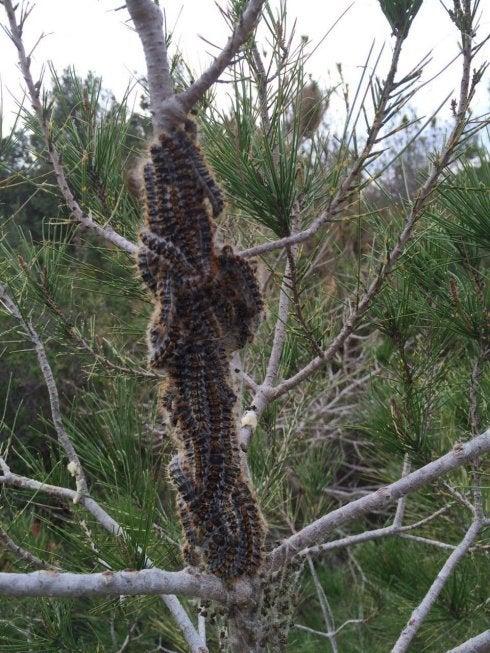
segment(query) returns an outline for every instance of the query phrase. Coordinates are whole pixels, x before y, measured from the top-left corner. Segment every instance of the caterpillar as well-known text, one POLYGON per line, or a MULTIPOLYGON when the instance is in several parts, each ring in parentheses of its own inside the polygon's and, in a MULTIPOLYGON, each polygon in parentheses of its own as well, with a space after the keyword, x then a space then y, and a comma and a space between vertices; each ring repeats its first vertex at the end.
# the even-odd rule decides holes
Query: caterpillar
POLYGON ((230 374, 230 355, 251 340, 260 320, 263 304, 253 267, 227 246, 221 248, 216 244, 214 219, 222 212, 224 205, 221 191, 211 175, 197 143, 197 130, 193 121, 187 120, 183 125, 168 133, 162 133, 150 149, 150 159, 144 168, 145 204, 145 227, 141 230, 137 256, 139 272, 152 297, 155 307, 148 331, 149 366, 164 372, 165 379, 160 401, 175 428, 176 454, 169 465, 169 475, 176 489, 177 505, 184 539, 183 556, 188 564, 200 567, 223 578, 234 578, 255 572, 263 562, 265 527, 257 502, 242 472, 234 412, 235 399, 230 374))

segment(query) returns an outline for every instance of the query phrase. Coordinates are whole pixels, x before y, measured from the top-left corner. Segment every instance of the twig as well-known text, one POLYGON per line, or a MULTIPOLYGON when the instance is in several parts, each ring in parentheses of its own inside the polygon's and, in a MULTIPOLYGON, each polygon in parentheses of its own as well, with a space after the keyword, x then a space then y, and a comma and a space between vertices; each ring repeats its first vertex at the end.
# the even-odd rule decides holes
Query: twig
POLYGON ((262 124, 262 127, 266 135, 271 131, 271 122, 268 109, 267 86, 268 85, 267 74, 264 67, 263 61, 256 43, 254 42, 251 49, 253 68, 255 72, 258 96, 260 107, 260 112, 262 124))
POLYGON ((91 216, 84 213, 69 187, 64 171, 59 154, 54 145, 50 128, 41 103, 39 91, 40 83, 34 83, 30 69, 30 57, 26 55, 25 49, 22 38, 23 22, 18 24, 15 13, 15 8, 10 0, 2 0, 8 17, 10 28, 9 36, 17 49, 21 71, 27 86, 29 96, 42 133, 57 182, 63 197, 71 213, 72 218, 80 225, 95 232, 102 238, 111 242, 132 255, 136 254, 136 245, 132 243, 119 234, 109 225, 103 227, 94 221, 91 216))
POLYGON ((43 344, 37 332, 30 321, 26 320, 4 286, 0 283, 0 300, 11 314, 20 324, 24 332, 34 345, 38 360, 45 382, 49 396, 52 420, 61 446, 67 455, 69 462, 68 468, 70 472, 76 479, 77 495, 74 501, 78 502, 83 494, 87 494, 87 481, 79 458, 64 428, 62 420, 57 387, 43 344))
POLYGON ((346 522, 377 509, 385 507, 397 499, 426 485, 443 475, 465 464, 477 456, 490 451, 490 428, 469 442, 456 444, 449 453, 413 472, 393 483, 352 502, 318 519, 287 539, 270 553, 270 566, 273 570, 281 567, 285 562, 304 549, 323 540, 335 529, 346 522))
POLYGON ((407 624, 393 648, 391 653, 405 653, 437 598, 459 562, 469 549, 471 545, 478 535, 482 526, 481 520, 475 519, 469 528, 464 538, 451 554, 442 568, 422 601, 419 605, 413 612, 407 624))
POLYGON ((471 512, 475 515, 475 506, 469 501, 465 495, 455 488, 447 481, 443 481, 442 485, 448 492, 471 512))
POLYGON ((447 543, 432 539, 414 535, 402 533, 398 533, 398 535, 401 539, 405 539, 437 547, 438 548, 453 550, 456 549, 456 546, 447 543))
POLYGON ((322 586, 320 582, 310 555, 306 555, 309 567, 313 580, 319 601, 326 628, 326 637, 328 637, 333 653, 338 653, 339 650, 335 636, 336 634, 332 612, 322 586))
MULTIPOLYGON (((478 355, 471 372, 469 391, 469 416, 471 435, 477 435, 480 422, 478 406, 478 390, 483 369, 483 365, 488 357, 488 353, 482 340, 485 338, 485 334, 480 334, 478 355)), ((484 516, 484 512, 481 479, 481 468, 479 460, 475 459, 473 462, 472 476, 473 480, 473 500, 476 514, 482 520, 484 516)))
MULTIPOLYGON (((287 261, 279 293, 279 298, 278 313, 275 325, 273 341, 266 372, 263 383, 257 386, 252 401, 252 409, 256 415, 261 415, 270 401, 269 394, 278 371, 283 347, 286 337, 286 333, 289 304, 289 296, 287 290, 289 286, 289 275, 290 267, 287 261)), ((246 450, 253 432, 253 426, 247 425, 243 425, 240 430, 240 443, 242 448, 246 450)))
MULTIPOLYGON (((132 367, 123 366, 113 362, 106 357, 94 348, 77 330, 74 323, 66 316, 63 310, 55 300, 46 284, 42 281, 33 280, 41 291, 45 301, 54 314, 60 319, 67 334, 77 347, 86 351, 103 367, 108 370, 116 371, 129 376, 158 380, 162 379, 160 375, 147 369, 137 369, 136 364, 132 367)), ((21 266, 27 271, 27 264, 21 261, 21 266)))
POLYGON ((187 113, 215 82, 231 62, 238 50, 248 39, 257 25, 265 0, 249 0, 249 1, 239 20, 239 21, 227 43, 223 49, 210 66, 188 89, 177 96, 185 111, 187 113))
POLYGON ((17 544, 9 536, 4 529, 0 527, 0 541, 6 550, 13 554, 16 558, 23 561, 36 568, 54 570, 59 570, 59 568, 39 558, 17 544))
POLYGON ((294 310, 296 318, 301 326, 304 334, 311 343, 314 351, 317 355, 322 356, 323 354, 322 350, 313 332, 308 325, 307 321, 304 316, 301 301, 299 289, 299 282, 297 277, 295 256, 293 254, 291 246, 286 246, 286 254, 288 258, 290 273, 289 273, 294 310))
POLYGON ((329 638, 336 635, 344 628, 348 625, 353 624, 360 624, 365 623, 365 619, 349 619, 344 622, 341 626, 334 631, 330 632, 324 632, 320 631, 298 624, 294 624, 294 627, 307 632, 320 636, 324 637, 329 638))
POLYGON ((127 634, 123 642, 116 652, 117 653, 124 653, 127 649, 131 641, 132 634, 135 629, 137 625, 136 621, 128 630, 127 634))
MULTIPOLYGON (((161 595, 165 603, 172 615, 176 624, 180 629, 185 639, 190 646, 191 653, 208 653, 208 649, 203 639, 190 619, 187 613, 183 608, 180 602, 175 595, 171 594, 167 596, 161 595)), ((217 597, 216 600, 222 600, 223 596, 223 588, 218 593, 220 598, 217 597)), ((199 596, 199 593, 193 591, 188 595, 194 597, 199 596)), ((208 577, 214 580, 215 577, 208 577)), ((179 594, 181 590, 176 590, 179 594)), ((184 572, 176 572, 183 574, 184 572)))
MULTIPOLYGON (((312 554, 334 550, 340 548, 348 547, 369 541, 379 539, 390 536, 400 536, 421 526, 431 521, 448 510, 450 506, 446 505, 431 515, 413 524, 404 526, 395 526, 395 524, 385 527, 368 531, 358 534, 346 536, 340 539, 309 548, 304 551, 312 554)), ((451 545, 431 540, 427 541, 426 538, 421 538, 427 543, 443 546, 443 548, 456 548, 451 545)))

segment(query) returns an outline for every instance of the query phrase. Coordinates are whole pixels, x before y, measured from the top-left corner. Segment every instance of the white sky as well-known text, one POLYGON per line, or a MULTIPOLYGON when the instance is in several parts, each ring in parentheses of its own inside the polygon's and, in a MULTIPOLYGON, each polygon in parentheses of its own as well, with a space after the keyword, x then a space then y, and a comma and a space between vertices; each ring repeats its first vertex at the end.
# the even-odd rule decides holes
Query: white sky
MULTIPOLYGON (((47 34, 35 50, 33 57, 33 73, 38 76, 42 63, 51 60, 58 71, 73 63, 82 76, 91 70, 103 77, 103 85, 120 98, 132 77, 145 74, 144 59, 138 37, 125 22, 128 18, 127 10, 114 11, 125 0, 34 0, 35 7, 25 29, 25 45, 29 51, 42 32, 47 34)), ((308 63, 306 70, 325 87, 337 83, 336 62, 342 62, 344 74, 352 89, 356 84, 373 38, 379 47, 385 42, 387 56, 391 49, 390 29, 375 0, 287 0, 289 25, 297 18, 296 35, 308 35, 314 45, 318 43, 340 15, 352 4, 351 8, 320 46, 308 63)), ((213 0, 159 0, 166 12, 167 24, 174 28, 174 42, 178 44, 186 59, 198 73, 210 59, 210 46, 200 39, 200 34, 213 43, 224 44, 229 32, 213 0)), ((458 35, 439 0, 424 0, 406 44, 402 65, 402 72, 415 64, 429 51, 433 51, 433 61, 427 70, 426 78, 433 75, 456 55, 458 35)), ((0 76, 3 92, 4 124, 11 124, 15 107, 14 98, 22 98, 22 86, 13 45, 0 31, 0 76)), ((438 79, 423 89, 416 102, 419 112, 430 114, 458 84, 459 60, 438 79)), ((481 112, 490 110, 489 73, 480 85, 475 107, 481 112)), ((490 0, 482 0, 479 38, 490 34, 490 0)), ((490 59, 490 42, 484 46, 479 60, 490 59)), ((445 118, 451 114, 447 105, 441 116, 445 118)), ((384 76, 387 60, 377 73, 384 76)), ((5 15, 0 5, 0 21, 4 23, 5 15)), ((445 6, 452 6, 452 0, 444 0, 445 6)), ((274 7, 280 0, 271 0, 274 7)))

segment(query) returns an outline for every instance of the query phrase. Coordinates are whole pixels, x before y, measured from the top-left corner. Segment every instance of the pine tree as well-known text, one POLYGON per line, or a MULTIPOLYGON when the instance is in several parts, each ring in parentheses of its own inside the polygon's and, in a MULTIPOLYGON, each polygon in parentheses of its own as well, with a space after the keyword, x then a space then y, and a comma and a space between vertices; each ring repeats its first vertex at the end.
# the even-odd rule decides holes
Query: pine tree
POLYGON ((329 122, 330 89, 322 91, 307 75, 308 43, 289 32, 284 5, 277 12, 261 0, 231 1, 225 13, 232 37, 209 69, 195 81, 177 54, 169 63, 159 7, 150 0, 127 0, 127 8, 146 52, 149 118, 112 101, 95 74, 82 81, 73 70, 53 77, 53 91, 44 94, 32 78, 21 34, 30 10, 2 0, 5 23, 18 53, 33 109, 22 109, 26 128, 2 139, 0 273, 2 360, 0 595, 14 597, 0 606, 0 651, 342 651, 346 652, 488 650, 488 483, 490 356, 488 261, 490 225, 490 160, 482 144, 471 164, 463 156, 487 122, 472 115, 469 106, 486 67, 473 70, 479 0, 456 2, 447 14, 461 40, 461 86, 444 139, 419 167, 417 189, 390 193, 391 173, 403 158, 393 137, 414 124, 403 119, 404 108, 422 86, 424 60, 405 75, 397 73, 400 55, 422 0, 379 0, 392 32, 393 57, 385 71, 373 51, 348 108, 340 134, 329 122), (257 505, 265 520, 265 552, 257 555, 246 526, 259 518, 257 505), (226 69, 233 102, 223 110, 213 97, 213 84, 226 69), (260 19, 267 34, 267 58, 255 29, 260 19), (17 200, 27 178, 30 188, 23 203, 17 200), (373 186, 386 200, 373 202, 373 186), (204 426, 221 424, 219 435, 204 426))

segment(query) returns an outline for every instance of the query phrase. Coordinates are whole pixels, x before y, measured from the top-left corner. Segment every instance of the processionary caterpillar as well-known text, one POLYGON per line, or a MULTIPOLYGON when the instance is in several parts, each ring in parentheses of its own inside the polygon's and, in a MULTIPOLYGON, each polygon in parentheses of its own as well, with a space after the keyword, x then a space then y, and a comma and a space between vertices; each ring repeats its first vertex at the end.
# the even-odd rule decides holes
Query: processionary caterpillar
POLYGON ((256 571, 263 561, 264 525, 255 497, 241 471, 237 432, 233 411, 236 399, 230 377, 230 355, 251 340, 258 324, 263 305, 253 268, 228 246, 219 248, 214 240, 215 226, 213 219, 222 212, 224 204, 220 190, 210 173, 196 141, 196 125, 188 119, 184 125, 167 134, 161 134, 150 150, 151 160, 143 167, 146 192, 146 226, 141 232, 137 260, 142 279, 152 294, 155 308, 148 331, 149 361, 151 367, 164 371, 166 378, 161 403, 170 413, 175 428, 177 452, 170 465, 169 472, 177 491, 177 506, 185 538, 184 557, 189 564, 203 566, 209 572, 224 578, 232 578, 256 571))

